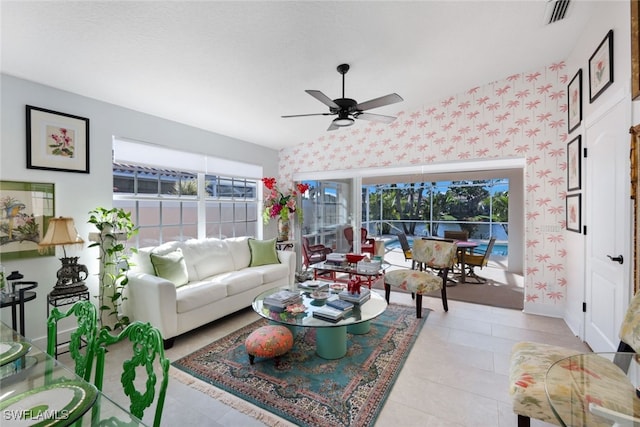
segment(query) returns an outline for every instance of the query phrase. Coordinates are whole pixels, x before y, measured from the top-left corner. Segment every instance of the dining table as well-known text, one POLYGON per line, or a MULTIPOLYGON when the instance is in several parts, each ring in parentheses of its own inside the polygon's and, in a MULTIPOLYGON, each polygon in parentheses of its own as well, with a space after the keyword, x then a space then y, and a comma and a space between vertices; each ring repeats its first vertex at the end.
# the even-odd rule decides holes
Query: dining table
POLYGON ((466 283, 466 254, 472 252, 474 248, 480 244, 474 241, 466 241, 456 240, 458 251, 459 261, 461 270, 459 278, 459 283, 466 283))
POLYGON ((145 426, 143 422, 99 390, 91 383, 76 375, 73 369, 61 363, 5 323, 0 322, 0 418, 2 427, 39 425, 56 426, 66 426, 72 424, 76 426, 111 425, 145 426))

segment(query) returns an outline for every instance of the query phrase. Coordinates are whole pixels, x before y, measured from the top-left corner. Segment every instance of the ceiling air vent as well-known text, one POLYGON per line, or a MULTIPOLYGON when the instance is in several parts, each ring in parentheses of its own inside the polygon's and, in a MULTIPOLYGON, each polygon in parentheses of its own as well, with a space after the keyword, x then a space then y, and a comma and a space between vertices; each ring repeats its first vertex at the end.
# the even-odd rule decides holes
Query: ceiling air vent
POLYGON ((568 10, 569 6, 571 0, 547 0, 544 18, 544 24, 547 25, 561 20, 565 18, 568 10))

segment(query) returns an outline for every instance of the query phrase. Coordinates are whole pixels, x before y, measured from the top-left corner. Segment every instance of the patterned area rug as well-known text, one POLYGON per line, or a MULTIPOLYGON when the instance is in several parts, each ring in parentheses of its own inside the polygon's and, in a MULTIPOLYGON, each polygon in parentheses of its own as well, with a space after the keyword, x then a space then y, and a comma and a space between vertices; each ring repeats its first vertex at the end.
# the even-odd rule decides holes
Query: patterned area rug
MULTIPOLYGON (((386 399, 428 314, 426 309, 422 319, 416 319, 414 307, 390 304, 385 312, 372 322, 370 332, 363 335, 348 334, 348 354, 339 360, 325 360, 315 355, 315 329, 301 327, 296 337, 293 349, 276 363, 274 359, 256 359, 256 364, 250 365, 244 347, 245 338, 255 329, 268 323, 263 318, 173 363, 176 368, 294 423, 301 426, 333 427, 338 426, 373 426, 386 399)), ((269 425, 278 425, 278 420, 244 410, 269 425)), ((226 399, 225 403, 235 406, 242 401, 226 399)), ((177 375, 177 379, 186 383, 184 376, 177 375)))

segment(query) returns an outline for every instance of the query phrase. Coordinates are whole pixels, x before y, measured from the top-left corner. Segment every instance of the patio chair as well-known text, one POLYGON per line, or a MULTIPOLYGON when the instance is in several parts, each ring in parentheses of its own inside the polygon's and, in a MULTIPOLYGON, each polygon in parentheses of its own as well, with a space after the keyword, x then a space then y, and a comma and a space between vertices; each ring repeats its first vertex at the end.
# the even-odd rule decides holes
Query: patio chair
POLYGON ((457 230, 446 230, 448 231, 444 231, 444 238, 448 239, 452 239, 462 241, 467 241, 469 236, 469 232, 464 230, 459 231, 457 230))
POLYGON ((78 301, 66 313, 62 312, 55 306, 52 311, 47 320, 47 353, 52 357, 57 358, 58 338, 58 322, 63 319, 74 316, 77 322, 77 328, 70 334, 69 347, 69 353, 75 364, 75 373, 86 380, 90 380, 94 356, 94 342, 98 333, 98 316, 97 309, 93 303, 89 301, 78 301), (84 353, 82 350, 84 344, 84 353))
MULTIPOLYGON (((487 265, 497 237, 492 237, 490 240, 484 253, 473 253, 465 255, 465 263, 468 270, 466 280, 472 279, 476 281, 476 283, 486 283, 486 279, 483 278, 476 275, 474 268, 478 267, 481 269, 487 265)), ((462 268, 466 268, 463 265, 462 268)))
MULTIPOLYGON (((509 383, 509 391, 512 398, 513 411, 518 415, 518 427, 529 427, 531 418, 554 424, 560 424, 556 418, 547 398, 547 388, 552 387, 554 394, 567 392, 566 407, 556 407, 555 410, 563 414, 574 414, 572 426, 595 425, 592 418, 586 418, 582 412, 582 405, 572 405, 570 395, 574 389, 570 384, 555 384, 545 383, 546 374, 550 366, 559 360, 581 353, 578 351, 563 347, 533 342, 519 342, 513 347, 510 360, 509 383)), ((591 359, 590 362, 596 361, 599 363, 586 366, 572 366, 571 370, 584 372, 591 382, 590 396, 584 397, 593 401, 600 401, 600 405, 609 408, 623 408, 630 403, 635 404, 636 396, 618 395, 614 392, 615 386, 609 383, 605 377, 598 378, 592 375, 609 370, 627 372, 630 359, 626 358, 616 358, 612 361, 604 357, 591 359)), ((640 348, 640 291, 633 298, 628 308, 619 333, 620 341, 617 352, 637 353, 640 348)), ((632 425, 627 423, 618 425, 632 425)))
POLYGON ((309 265, 324 261, 326 260, 326 255, 333 252, 333 250, 321 244, 310 245, 309 241, 307 237, 302 237, 303 266, 309 267, 309 265))
MULTIPOLYGON (((362 227, 361 229, 361 249, 362 253, 366 252, 373 255, 375 251, 375 239, 371 238, 367 238, 368 232, 366 228, 362 227)), ((345 227, 343 231, 345 237, 350 247, 350 251, 353 251, 353 227, 345 227)))
POLYGON ((108 346, 128 340, 132 349, 132 355, 130 359, 125 359, 122 365, 122 373, 120 379, 124 392, 129 398, 129 411, 138 418, 142 420, 144 410, 151 407, 155 399, 155 411, 153 421, 153 427, 159 427, 161 420, 166 393, 168 385, 170 361, 164 356, 163 339, 159 330, 148 323, 136 321, 126 326, 119 334, 114 336, 106 329, 101 330, 96 341, 96 368, 95 385, 101 392, 103 386, 105 366, 105 357, 108 350, 108 346), (142 372, 146 373, 146 380, 138 381, 135 376, 142 372), (142 393, 136 388, 136 384, 145 386, 142 393), (157 370, 161 375, 159 387, 158 385, 157 370))
POLYGON ((405 259, 405 261, 411 260, 412 264, 411 269, 415 269, 415 260, 413 260, 412 255, 412 250, 408 242, 408 241, 407 237, 405 233, 398 233, 396 235, 401 246, 405 259))

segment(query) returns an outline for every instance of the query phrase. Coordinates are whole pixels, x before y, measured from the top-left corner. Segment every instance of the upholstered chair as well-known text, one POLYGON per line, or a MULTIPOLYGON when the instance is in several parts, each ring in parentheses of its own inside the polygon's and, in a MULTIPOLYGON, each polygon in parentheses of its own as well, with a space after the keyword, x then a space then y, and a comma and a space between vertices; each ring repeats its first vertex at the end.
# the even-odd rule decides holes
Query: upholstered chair
MULTIPOLYGON (((611 425, 611 423, 602 423, 590 414, 583 413, 582 405, 572 405, 570 397, 572 390, 571 385, 545 383, 545 376, 550 366, 559 360, 581 353, 575 350, 557 346, 532 342, 520 342, 513 347, 510 362, 510 393, 512 397, 513 410, 518 416, 518 427, 530 426, 530 417, 549 423, 560 425, 548 401, 546 388, 552 389, 554 394, 567 392, 566 406, 554 408, 564 417, 575 420, 574 426, 586 426, 611 425)), ((609 408, 623 408, 630 404, 640 405, 640 399, 616 392, 616 381, 626 380, 625 371, 628 367, 620 366, 619 362, 603 358, 589 358, 589 370, 581 366, 572 366, 571 369, 596 374, 590 375, 591 395, 584 398, 588 400, 598 401, 600 405, 609 408), (598 388, 602 388, 602 393, 598 393, 598 388)), ((617 352, 630 352, 637 353, 640 348, 640 291, 632 300, 628 308, 619 333, 620 343, 617 352)))
POLYGON ((440 290, 444 310, 448 312, 448 305, 446 291, 446 284, 449 269, 453 266, 456 259, 457 248, 455 243, 435 240, 414 239, 413 254, 414 260, 438 272, 407 269, 392 270, 385 273, 385 299, 389 302, 391 286, 411 292, 416 301, 416 316, 420 319, 422 310, 422 296, 433 291, 440 290))

